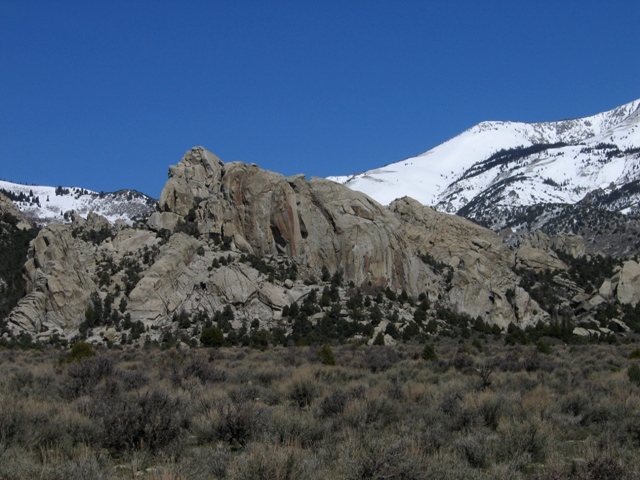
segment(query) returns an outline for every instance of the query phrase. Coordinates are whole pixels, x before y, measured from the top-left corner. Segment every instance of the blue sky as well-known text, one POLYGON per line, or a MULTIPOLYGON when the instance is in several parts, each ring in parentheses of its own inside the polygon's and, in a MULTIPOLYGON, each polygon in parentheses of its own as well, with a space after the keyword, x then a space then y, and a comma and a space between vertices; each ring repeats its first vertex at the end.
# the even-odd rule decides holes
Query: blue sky
POLYGON ((482 120, 540 121, 582 116, 605 110, 639 97, 640 1, 478 1, 278 0, 185 2, 0 0, 0 178, 31 183, 77 185, 104 191, 130 187, 157 196, 166 180, 167 169, 192 145, 204 145, 227 161, 244 160, 281 173, 320 176, 358 172, 420 153, 482 120))

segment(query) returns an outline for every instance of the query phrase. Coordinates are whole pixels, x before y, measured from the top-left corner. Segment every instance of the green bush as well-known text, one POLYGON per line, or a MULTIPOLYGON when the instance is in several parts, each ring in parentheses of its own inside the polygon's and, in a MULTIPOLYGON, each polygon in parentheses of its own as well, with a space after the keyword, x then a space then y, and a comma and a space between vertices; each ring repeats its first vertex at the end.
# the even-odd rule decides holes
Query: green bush
POLYGON ((68 354, 64 357, 64 361, 69 362, 77 362, 95 355, 93 347, 88 343, 82 341, 78 341, 73 344, 68 354))
POLYGON ((640 359, 640 349, 637 348, 629 354, 628 358, 631 359, 640 359))
POLYGON ((423 349, 421 357, 426 361, 437 361, 438 358, 434 348, 433 345, 429 344, 425 344, 424 348, 423 349))
POLYGON ((538 352, 545 354, 549 354, 551 353, 551 349, 550 345, 541 339, 536 342, 536 347, 538 352))
POLYGON ((639 365, 634 363, 634 364, 628 367, 627 372, 628 377, 630 382, 631 382, 637 385, 640 385, 640 367, 639 365))
POLYGON ((202 333, 200 339, 202 345, 206 347, 221 347, 224 343, 224 336, 222 330, 216 326, 212 326, 203 328, 202 333))
POLYGON ((332 366, 336 364, 335 358, 332 350, 329 345, 323 345, 318 353, 318 357, 323 365, 330 365, 332 366))

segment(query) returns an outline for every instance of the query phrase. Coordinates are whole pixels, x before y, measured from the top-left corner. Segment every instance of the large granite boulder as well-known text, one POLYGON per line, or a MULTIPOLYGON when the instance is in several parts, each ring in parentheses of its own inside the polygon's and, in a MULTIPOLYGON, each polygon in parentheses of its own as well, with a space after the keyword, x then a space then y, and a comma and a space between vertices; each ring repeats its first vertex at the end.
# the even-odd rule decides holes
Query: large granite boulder
POLYGON ((39 332, 44 329, 54 329, 63 330, 75 327, 83 320, 90 293, 97 289, 90 272, 94 269, 96 261, 93 246, 79 238, 74 238, 70 226, 53 224, 41 230, 36 238, 32 241, 30 254, 24 268, 28 295, 20 301, 8 318, 9 328, 39 332))
POLYGON ((617 287, 617 298, 621 303, 635 306, 640 300, 640 264, 632 260, 625 261, 619 274, 619 279, 617 287))
POLYGON ((309 182, 302 177, 287 177, 263 170, 253 165, 234 163, 223 164, 216 156, 199 147, 188 152, 179 164, 170 169, 170 177, 161 195, 160 208, 148 221, 151 226, 178 231, 187 223, 194 224, 200 235, 232 238, 236 246, 259 256, 284 254, 293 258, 303 267, 318 274, 324 265, 332 272, 343 270, 346 279, 360 285, 367 284, 421 291, 416 274, 410 267, 417 262, 407 252, 400 223, 387 209, 363 194, 326 180, 315 179, 309 182))
POLYGON ((524 326, 544 320, 548 317, 522 288, 518 287, 518 278, 511 268, 515 262, 515 254, 505 246, 498 235, 487 229, 460 217, 441 213, 429 207, 423 206, 413 199, 405 197, 392 202, 389 207, 402 221, 406 238, 415 254, 432 262, 437 262, 448 265, 451 270, 451 282, 448 289, 448 297, 451 303, 461 311, 474 317, 479 316, 494 324, 505 327, 512 322, 524 326))

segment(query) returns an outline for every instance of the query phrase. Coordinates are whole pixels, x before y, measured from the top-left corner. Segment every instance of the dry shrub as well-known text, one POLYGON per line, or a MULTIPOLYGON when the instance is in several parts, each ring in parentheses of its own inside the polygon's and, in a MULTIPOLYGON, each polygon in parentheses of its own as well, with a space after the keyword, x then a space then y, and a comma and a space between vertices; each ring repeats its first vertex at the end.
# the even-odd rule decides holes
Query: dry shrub
POLYGON ((234 403, 241 403, 255 401, 260 398, 263 391, 260 386, 249 383, 244 383, 239 386, 231 389, 227 392, 234 403))
POLYGON ((156 452, 170 445, 174 445, 186 425, 186 405, 178 399, 171 396, 164 391, 154 390, 146 393, 132 396, 116 395, 107 399, 95 408, 95 415, 102 425, 103 429, 101 442, 104 447, 116 453, 120 453, 145 448, 152 452, 156 452))
POLYGON ((323 418, 325 418, 339 415, 343 412, 349 400, 349 396, 342 390, 334 390, 334 391, 325 396, 320 403, 318 409, 318 415, 323 418))
POLYGON ((105 467, 106 459, 89 451, 84 451, 81 455, 76 458, 68 459, 60 464, 51 466, 43 477, 49 480, 105 480, 108 478, 105 467))
POLYGON ((425 458, 417 446, 405 438, 393 435, 385 436, 380 435, 373 431, 363 431, 361 435, 348 437, 339 465, 342 474, 340 478, 349 479, 394 479, 417 480, 425 478, 425 458))
POLYGON ((329 432, 326 424, 313 416, 311 412, 297 409, 293 411, 289 408, 285 406, 275 407, 270 413, 269 420, 266 424, 263 437, 272 442, 288 445, 295 445, 304 448, 318 447, 328 436, 329 432))
POLYGON ((228 478, 232 480, 297 480, 309 477, 309 472, 305 467, 305 459, 309 453, 295 447, 262 443, 254 443, 248 451, 238 457, 231 466, 228 478))
POLYGON ((0 477, 4 480, 15 480, 36 479, 40 477, 42 473, 42 467, 33 453, 26 448, 15 445, 5 450, 0 450, 0 477))
POLYGON ((541 386, 536 386, 535 388, 523 394, 521 402, 522 408, 526 415, 535 416, 542 419, 548 418, 551 410, 555 405, 556 401, 551 391, 547 387, 541 386))
POLYGON ((484 426, 495 431, 498 427, 500 420, 504 414, 506 400, 503 396, 493 393, 485 392, 484 394, 480 394, 476 399, 476 406, 478 415, 484 426))
POLYGON ((477 390, 477 376, 446 366, 461 347, 456 339, 439 339, 437 344, 442 366, 419 361, 420 345, 388 347, 336 346, 337 368, 319 365, 315 348, 278 348, 264 353, 242 348, 211 351, 195 349, 113 351, 75 365, 59 364, 59 352, 0 352, 3 374, 0 378, 0 478, 134 478, 203 479, 216 478, 397 478, 510 480, 539 479, 597 480, 614 474, 625 480, 639 477, 636 457, 640 442, 640 399, 635 386, 629 383, 624 349, 608 346, 556 347, 551 355, 540 356, 541 365, 532 373, 526 363, 529 347, 507 347, 491 339, 473 358, 474 364, 511 363, 507 368, 494 370, 484 390, 477 390), (149 398, 148 385, 161 394, 154 401, 149 398), (226 378, 211 376, 211 371, 224 371, 226 378), (297 366, 288 366, 285 357, 290 357, 297 366))
POLYGON ((364 361, 364 365, 374 373, 384 371, 390 368, 401 360, 401 358, 397 350, 390 346, 371 346, 365 352, 364 361))
POLYGON ((4 451, 11 445, 15 443, 19 436, 27 427, 27 420, 22 408, 16 399, 9 397, 0 397, 0 452, 4 451))
POLYGON ((114 371, 113 362, 111 359, 105 356, 97 356, 88 358, 78 362, 70 364, 67 370, 67 380, 63 387, 65 396, 73 398, 90 393, 103 379, 111 375, 114 371))
POLYGON ((309 408, 320 393, 320 388, 312 370, 308 369, 299 369, 286 387, 287 397, 293 405, 299 408, 309 408))
POLYGON ((231 457, 229 450, 223 446, 219 445, 214 447, 199 447, 194 449, 190 449, 181 459, 180 464, 175 467, 176 471, 180 473, 183 478, 191 480, 200 480, 221 479, 226 478, 229 464, 231 457))
POLYGON ((473 468, 479 468, 483 469, 488 467, 491 463, 492 452, 486 435, 479 433, 472 433, 457 439, 454 445, 456 452, 473 468))
POLYGON ((510 461, 522 457, 528 458, 530 462, 541 463, 545 460, 547 454, 550 435, 548 430, 542 422, 535 420, 528 420, 523 422, 511 421, 505 421, 500 424, 498 428, 499 438, 497 456, 500 461, 510 461))
POLYGON ((426 411, 421 417, 413 419, 410 426, 414 433, 417 444, 425 454, 432 455, 440 452, 444 447, 450 443, 454 433, 449 429, 444 420, 440 415, 432 411, 426 411))
POLYGON ((318 395, 318 388, 314 380, 310 379, 297 379, 299 380, 294 380, 289 389, 288 397, 294 405, 300 408, 305 408, 310 406, 318 395))
POLYGON ((577 390, 579 391, 571 392, 560 399, 560 411, 563 413, 575 416, 581 416, 592 402, 585 392, 577 390))
POLYGON ((256 437, 264 428, 266 421, 266 414, 264 409, 252 402, 244 402, 237 404, 225 403, 221 404, 215 412, 210 412, 211 424, 211 432, 214 438, 225 442, 235 448, 240 448, 245 447, 250 440, 256 437))
POLYGON ((74 445, 81 442, 90 443, 97 437, 98 428, 89 419, 81 415, 65 404, 52 404, 31 399, 21 400, 4 397, 0 403, 0 452, 11 446, 19 445, 28 448, 55 448, 70 451, 74 445))
POLYGON ((482 471, 469 466, 466 462, 462 461, 457 453, 453 452, 448 452, 430 458, 425 468, 423 478, 426 480, 493 480, 494 477, 486 474, 482 471))
POLYGON ((146 373, 135 370, 122 370, 118 369, 116 372, 116 376, 121 383, 125 390, 136 390, 141 388, 145 386, 149 383, 149 377, 146 373))
POLYGON ((361 400, 355 400, 349 404, 345 410, 343 415, 347 423, 354 428, 366 428, 370 426, 385 427, 398 421, 400 414, 397 404, 383 395, 370 396, 361 400))
POLYGON ((262 366, 258 368, 253 371, 253 377, 263 386, 267 387, 278 381, 282 380, 286 375, 288 370, 280 367, 274 364, 267 366, 262 366))
POLYGON ((222 369, 214 367, 213 365, 200 359, 194 359, 183 369, 183 376, 186 378, 195 377, 203 383, 225 382, 228 376, 226 371, 222 369))

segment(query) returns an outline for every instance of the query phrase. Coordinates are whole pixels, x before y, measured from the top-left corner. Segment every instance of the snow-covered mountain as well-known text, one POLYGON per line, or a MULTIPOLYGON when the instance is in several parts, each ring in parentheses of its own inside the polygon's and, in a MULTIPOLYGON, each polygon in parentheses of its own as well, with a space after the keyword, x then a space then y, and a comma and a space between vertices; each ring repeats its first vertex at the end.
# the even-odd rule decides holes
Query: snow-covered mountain
POLYGON ((619 200, 609 204, 611 209, 625 213, 638 208, 638 194, 619 199, 627 185, 640 180, 640 99, 611 110, 584 118, 545 123, 483 122, 423 154, 356 175, 330 178, 365 193, 386 205, 396 198, 407 195, 443 211, 460 214, 475 219, 485 218, 484 222, 497 229, 506 226, 499 212, 542 204, 575 204, 593 192, 600 191, 619 200), (486 222, 487 210, 491 211, 493 219, 486 222))
POLYGON ((154 211, 156 202, 153 198, 133 190, 123 190, 107 193, 93 191, 78 187, 60 187, 25 185, 0 180, 0 192, 12 200, 17 207, 29 218, 40 224, 69 221, 68 212, 74 211, 84 218, 91 212, 102 215, 112 222, 122 220, 130 224, 136 219, 145 217, 154 211))

